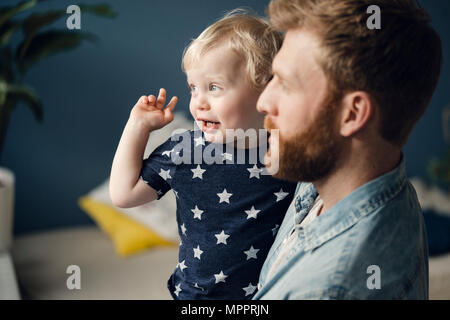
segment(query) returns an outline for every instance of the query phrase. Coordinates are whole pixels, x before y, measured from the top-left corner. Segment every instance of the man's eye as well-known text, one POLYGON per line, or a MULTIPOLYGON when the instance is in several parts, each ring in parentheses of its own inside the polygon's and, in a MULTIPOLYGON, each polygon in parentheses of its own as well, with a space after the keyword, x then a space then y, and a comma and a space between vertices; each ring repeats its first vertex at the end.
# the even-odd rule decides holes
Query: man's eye
POLYGON ((279 83, 281 87, 283 90, 287 90, 287 86, 285 82, 283 81, 279 81, 279 83))

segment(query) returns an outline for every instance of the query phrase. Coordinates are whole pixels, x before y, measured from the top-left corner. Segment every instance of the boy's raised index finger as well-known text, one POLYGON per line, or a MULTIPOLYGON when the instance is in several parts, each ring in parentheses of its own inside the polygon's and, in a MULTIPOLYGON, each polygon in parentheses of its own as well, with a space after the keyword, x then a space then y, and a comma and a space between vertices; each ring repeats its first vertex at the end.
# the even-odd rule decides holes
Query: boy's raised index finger
POLYGON ((175 95, 174 97, 172 97, 166 108, 167 109, 171 109, 169 110, 173 111, 178 101, 178 99, 175 95))

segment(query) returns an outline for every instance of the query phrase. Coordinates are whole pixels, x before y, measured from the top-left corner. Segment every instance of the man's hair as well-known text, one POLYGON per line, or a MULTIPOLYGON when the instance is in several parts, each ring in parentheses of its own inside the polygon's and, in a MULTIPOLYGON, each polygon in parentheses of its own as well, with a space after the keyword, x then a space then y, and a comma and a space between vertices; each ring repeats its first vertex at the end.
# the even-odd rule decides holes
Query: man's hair
POLYGON ((246 71, 250 82, 253 87, 257 89, 262 90, 269 80, 271 76, 271 64, 274 57, 280 48, 282 43, 283 37, 281 33, 272 27, 268 20, 257 16, 244 9, 236 9, 231 11, 206 29, 184 49, 182 61, 182 68, 184 72, 198 63, 202 55, 203 55, 213 48, 226 42, 246 63, 246 71))
POLYGON ((426 110, 438 82, 442 61, 442 47, 440 37, 430 24, 430 18, 416 0, 272 0, 268 7, 268 15, 276 27, 283 30, 305 28, 317 33, 323 52, 317 59, 328 79, 331 94, 340 100, 345 93, 362 90, 368 93, 380 110, 381 119, 379 128, 381 136, 386 140, 401 147, 405 144, 414 126, 426 110), (377 5, 381 10, 381 29, 369 29, 366 22, 371 15, 366 12, 370 5, 377 5))

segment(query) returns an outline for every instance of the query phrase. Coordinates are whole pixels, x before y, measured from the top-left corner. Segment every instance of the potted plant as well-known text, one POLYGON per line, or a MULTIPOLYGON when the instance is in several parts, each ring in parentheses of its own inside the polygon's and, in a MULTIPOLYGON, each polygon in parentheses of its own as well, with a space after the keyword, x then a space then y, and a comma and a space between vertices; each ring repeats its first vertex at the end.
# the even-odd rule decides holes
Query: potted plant
MULTIPOLYGON (((6 6, 0 7, 0 159, 3 151, 3 147, 12 113, 19 102, 23 102, 33 113, 37 121, 42 122, 43 116, 42 102, 34 90, 23 81, 28 70, 39 61, 53 54, 73 49, 80 45, 85 40, 94 42, 97 38, 94 34, 77 30, 69 30, 64 22, 62 29, 42 29, 58 20, 68 16, 65 8, 37 13, 32 13, 18 20, 17 16, 30 11, 41 1, 37 0, 27 0, 12 6, 6 6), (19 43, 15 48, 12 43, 19 43)), ((12 231, 14 192, 14 175, 12 171, 6 168, 0 167, 0 252, 9 248, 12 240, 12 231)), ((112 17, 116 15, 108 5, 103 4, 95 5, 79 5, 81 13, 90 13, 105 17, 112 17)))

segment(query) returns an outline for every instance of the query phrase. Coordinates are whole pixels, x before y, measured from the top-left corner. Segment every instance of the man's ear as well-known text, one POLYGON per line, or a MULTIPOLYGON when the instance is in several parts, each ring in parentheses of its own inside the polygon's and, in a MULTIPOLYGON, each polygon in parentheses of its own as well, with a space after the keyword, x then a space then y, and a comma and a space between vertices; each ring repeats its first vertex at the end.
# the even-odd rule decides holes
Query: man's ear
POLYGON ((352 92, 345 95, 342 101, 342 109, 340 124, 340 134, 345 137, 349 137, 361 130, 365 126, 372 117, 374 112, 374 106, 373 101, 368 93, 361 91, 355 91, 357 92, 352 92))

